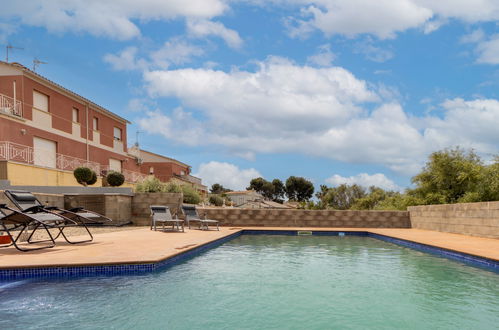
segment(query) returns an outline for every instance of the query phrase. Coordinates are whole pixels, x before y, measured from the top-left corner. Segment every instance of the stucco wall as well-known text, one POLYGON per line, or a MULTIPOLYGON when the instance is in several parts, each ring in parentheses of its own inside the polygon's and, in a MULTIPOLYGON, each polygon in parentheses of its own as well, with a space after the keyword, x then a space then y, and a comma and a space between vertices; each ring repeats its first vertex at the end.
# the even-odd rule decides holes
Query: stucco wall
POLYGON ((133 197, 132 201, 131 210, 132 220, 135 225, 150 225, 151 221, 150 214, 150 205, 165 205, 169 207, 172 213, 179 213, 179 209, 183 199, 182 193, 136 193, 133 197))
POLYGON ((266 209, 244 209, 222 208, 200 208, 198 212, 202 214, 206 213, 208 218, 219 220, 221 225, 230 226, 253 226, 276 227, 355 227, 378 228, 410 228, 409 213, 404 211, 349 211, 327 210, 288 210, 266 209))
POLYGON ((410 214, 412 227, 414 228, 431 230, 491 238, 499 238, 499 201, 494 202, 468 203, 438 205, 416 206, 408 208, 410 214))

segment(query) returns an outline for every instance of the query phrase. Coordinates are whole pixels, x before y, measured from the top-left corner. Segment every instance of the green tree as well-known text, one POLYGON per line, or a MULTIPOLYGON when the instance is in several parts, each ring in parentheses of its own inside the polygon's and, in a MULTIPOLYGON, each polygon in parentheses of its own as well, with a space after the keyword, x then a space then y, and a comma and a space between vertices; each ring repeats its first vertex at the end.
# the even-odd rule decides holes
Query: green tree
POLYGON ((321 200, 324 205, 336 209, 343 210, 350 209, 357 200, 365 197, 366 193, 364 188, 356 184, 350 185, 342 184, 336 187, 329 188, 321 200))
POLYGON ((210 192, 214 194, 223 194, 227 192, 230 192, 231 190, 224 187, 220 184, 216 183, 212 185, 210 189, 210 192))
MULTIPOLYGON (((480 199, 478 186, 483 178, 484 167, 481 160, 472 150, 467 152, 459 148, 454 148, 432 153, 422 172, 412 178, 412 181, 417 187, 410 192, 411 195, 422 200, 425 204, 432 204, 455 203, 463 199, 480 199)), ((484 191, 483 194, 489 194, 484 191)))
POLYGON ((308 201, 313 195, 314 191, 314 187, 312 183, 304 178, 300 177, 291 176, 286 180, 285 187, 286 194, 289 200, 297 201, 299 202, 308 201))
POLYGON ((274 191, 274 185, 270 182, 261 177, 257 178, 255 178, 250 181, 250 186, 246 189, 249 190, 254 190, 264 196, 264 198, 269 199, 273 199, 274 191))
POLYGON ((275 179, 272 181, 273 189, 273 193, 272 200, 276 202, 283 203, 283 201, 285 193, 285 187, 283 183, 280 179, 275 179))
POLYGON ((201 201, 201 197, 197 191, 192 187, 187 185, 182 185, 181 187, 183 194, 183 201, 184 203, 195 204, 199 204, 201 201))

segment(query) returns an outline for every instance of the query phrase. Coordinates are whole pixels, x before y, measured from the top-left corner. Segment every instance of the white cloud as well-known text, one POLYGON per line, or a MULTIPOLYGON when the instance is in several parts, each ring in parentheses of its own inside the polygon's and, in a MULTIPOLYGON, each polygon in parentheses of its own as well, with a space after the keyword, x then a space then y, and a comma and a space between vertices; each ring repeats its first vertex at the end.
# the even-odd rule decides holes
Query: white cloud
POLYGON ((353 185, 351 184, 356 184, 367 188, 371 186, 375 186, 387 190, 396 191, 400 191, 403 189, 389 179, 382 173, 378 173, 371 175, 365 173, 361 173, 355 176, 345 177, 336 174, 325 180, 325 181, 333 186, 338 186, 342 184, 353 185))
POLYGON ((282 153, 291 152, 328 158, 349 163, 380 164, 402 174, 411 175, 420 170, 423 161, 430 152, 458 145, 475 148, 479 153, 496 153, 499 131, 495 127, 499 121, 499 100, 449 100, 440 106, 439 116, 410 117, 398 102, 381 103, 386 94, 395 95, 384 90, 383 86, 369 88, 367 83, 358 79, 345 69, 337 67, 319 68, 300 66, 281 58, 270 58, 266 61, 258 63, 259 67, 255 72, 234 69, 228 72, 205 69, 185 69, 145 72, 144 77, 150 96, 176 98, 183 106, 170 113, 158 109, 147 113, 138 121, 141 129, 163 136, 178 143, 189 145, 220 145, 233 154, 251 160, 259 153, 282 153), (366 105, 370 102, 379 102, 378 106, 368 112, 366 105))
POLYGON ((74 0, 70 1, 56 0, 49 1, 39 0, 26 0, 22 1, 3 1, 0 17, 18 21, 24 24, 43 27, 52 32, 63 33, 68 31, 73 32, 85 32, 97 36, 103 36, 123 40, 140 36, 140 30, 133 20, 167 20, 182 17, 190 18, 209 19, 223 14, 228 8, 225 0, 192 0, 188 1, 180 0, 143 0, 139 1, 133 0, 116 0, 112 1, 92 0, 74 0))
POLYGON ((157 67, 164 68, 168 68, 172 64, 179 65, 187 63, 192 61, 193 57, 200 56, 204 53, 203 49, 194 45, 190 44, 184 40, 180 38, 173 38, 165 43, 159 50, 153 51, 150 56, 153 62, 157 67))
POLYGON ((333 61, 334 60, 336 56, 335 55, 331 50, 331 46, 329 44, 325 44, 318 47, 318 52, 315 54, 308 57, 307 58, 307 62, 320 66, 325 67, 331 66, 333 61))
MULTIPOLYGON (((471 23, 499 20, 499 2, 495 0, 441 0, 437 1, 431 0, 380 0, 376 1, 368 0, 293 0, 292 5, 301 5, 300 15, 288 17, 286 23, 292 36, 307 36, 315 29, 319 30, 328 36, 338 34, 352 37, 362 34, 370 34, 382 39, 394 38, 397 33, 416 28, 422 28, 424 33, 431 33, 452 19, 456 19, 471 23)), ((282 5, 283 1, 272 1, 282 5)))
POLYGON ((495 34, 497 35, 492 36, 489 40, 483 41, 478 44, 476 50, 478 54, 477 63, 490 64, 496 65, 499 64, 499 34, 495 34))
POLYGON ((215 22, 207 20, 187 20, 187 29, 189 34, 194 37, 201 38, 206 37, 211 35, 216 36, 222 38, 226 42, 229 47, 237 49, 243 45, 243 41, 239 35, 237 31, 230 29, 226 28, 223 24, 219 22, 215 22))
POLYGON ((371 61, 380 63, 385 62, 394 57, 393 53, 389 50, 378 47, 374 45, 372 38, 367 38, 366 40, 358 43, 355 46, 354 52, 362 54, 366 57, 365 58, 371 61))
POLYGON ((246 169, 241 169, 235 165, 224 162, 211 161, 207 163, 203 163, 200 165, 197 173, 192 175, 202 178, 204 184, 209 187, 213 184, 218 183, 232 190, 244 190, 248 186, 251 179, 263 176, 254 168, 246 169))
POLYGON ((482 29, 478 29, 473 31, 472 32, 461 37, 460 42, 463 43, 477 43, 484 40, 485 38, 485 34, 483 30, 482 29))
POLYGON ((103 59, 106 62, 110 64, 114 70, 121 71, 127 71, 147 68, 148 64, 145 60, 137 58, 137 54, 138 50, 137 47, 127 47, 120 52, 116 55, 112 54, 106 54, 103 59))

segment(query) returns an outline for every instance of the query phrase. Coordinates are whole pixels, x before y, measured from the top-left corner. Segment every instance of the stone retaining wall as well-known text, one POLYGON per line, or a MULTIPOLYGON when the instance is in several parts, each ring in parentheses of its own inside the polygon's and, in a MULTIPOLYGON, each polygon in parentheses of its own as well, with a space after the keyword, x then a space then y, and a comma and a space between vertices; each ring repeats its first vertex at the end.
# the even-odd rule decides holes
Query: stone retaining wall
MULTIPOLYGON (((64 196, 62 195, 54 194, 38 193, 34 193, 34 195, 38 198, 40 202, 46 205, 52 206, 56 206, 62 208, 64 207, 64 196)), ((0 190, 0 204, 6 204, 10 207, 17 209, 14 205, 5 195, 3 190, 0 190)))
POLYGON ((104 215, 113 220, 113 224, 117 225, 129 223, 131 219, 131 212, 132 196, 128 195, 114 194, 97 194, 95 195, 88 194, 84 195, 64 195, 64 208, 68 209, 74 207, 82 207, 87 209, 104 215))
POLYGON ((164 205, 168 206, 173 214, 177 213, 180 214, 180 207, 182 203, 183 199, 183 193, 167 193, 161 192, 159 193, 136 193, 132 199, 131 210, 131 219, 134 225, 150 225, 151 221, 150 214, 150 205, 164 205))
POLYGON ((437 205, 415 206, 408 208, 411 218, 412 227, 414 228, 461 234, 483 237, 494 238, 499 238, 499 201, 494 202, 468 203, 437 205))
POLYGON ((357 228, 361 227, 372 228, 410 228, 409 213, 404 211, 350 211, 328 210, 289 210, 267 209, 246 209, 224 208, 199 208, 199 214, 206 214, 208 218, 219 220, 221 225, 226 226, 251 226, 274 227, 350 227, 357 228))

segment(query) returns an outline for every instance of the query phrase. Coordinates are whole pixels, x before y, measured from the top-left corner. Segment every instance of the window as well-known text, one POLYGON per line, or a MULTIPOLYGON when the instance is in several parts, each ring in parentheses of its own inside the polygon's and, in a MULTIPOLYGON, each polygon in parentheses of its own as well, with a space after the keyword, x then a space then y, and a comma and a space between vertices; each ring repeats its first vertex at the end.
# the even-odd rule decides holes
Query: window
POLYGON ((76 123, 77 123, 81 122, 79 120, 79 110, 77 108, 73 108, 72 111, 72 121, 76 123))
POLYGON ((185 172, 184 171, 180 171, 180 175, 185 175, 185 172))
POLYGON ((98 118, 94 117, 93 120, 93 130, 96 131, 99 129, 99 123, 98 118))
POLYGON ((114 127, 114 139, 120 141, 122 140, 122 130, 120 128, 114 127))
POLYGON ((120 160, 111 158, 109 160, 109 169, 113 171, 120 172, 121 174, 122 168, 122 163, 120 160))
POLYGON ((152 174, 150 175, 154 174, 154 167, 151 166, 149 169, 149 174, 152 174))
POLYGON ((39 110, 41 110, 47 112, 49 111, 49 97, 46 95, 42 93, 38 92, 34 90, 33 93, 33 107, 39 110))
POLYGON ((56 150, 57 146, 55 141, 48 140, 36 137, 33 137, 33 160, 35 165, 47 167, 56 168, 56 150))

